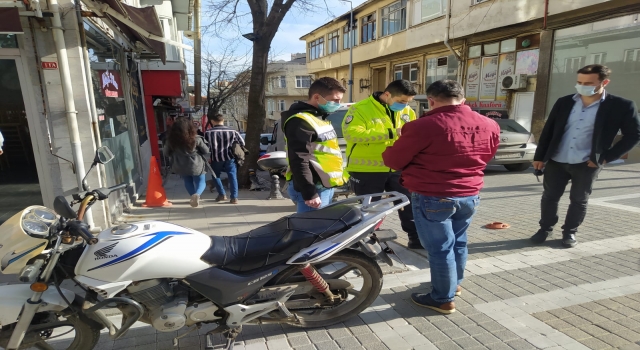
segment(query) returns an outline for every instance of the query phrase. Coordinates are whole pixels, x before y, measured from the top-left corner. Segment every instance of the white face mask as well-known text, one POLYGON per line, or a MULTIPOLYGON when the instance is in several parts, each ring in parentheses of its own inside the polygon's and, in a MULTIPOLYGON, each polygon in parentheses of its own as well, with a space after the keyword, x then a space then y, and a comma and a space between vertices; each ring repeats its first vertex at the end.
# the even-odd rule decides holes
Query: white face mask
POLYGON ((578 84, 577 83, 575 87, 578 93, 579 94, 583 96, 588 97, 592 96, 596 94, 596 86, 587 86, 578 84))

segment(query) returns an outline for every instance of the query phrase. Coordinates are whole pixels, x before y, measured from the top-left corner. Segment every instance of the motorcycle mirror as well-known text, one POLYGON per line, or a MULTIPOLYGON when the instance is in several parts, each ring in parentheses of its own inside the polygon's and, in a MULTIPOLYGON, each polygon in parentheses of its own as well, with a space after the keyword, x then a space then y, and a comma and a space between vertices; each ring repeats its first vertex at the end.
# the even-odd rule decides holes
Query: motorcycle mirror
POLYGON ((54 200, 53 207, 56 213, 61 216, 68 219, 73 219, 77 218, 77 213, 73 210, 68 202, 64 196, 57 196, 54 200))
POLYGON ((96 153, 94 161, 95 164, 106 164, 113 160, 115 157, 111 150, 106 146, 102 146, 96 150, 96 153))

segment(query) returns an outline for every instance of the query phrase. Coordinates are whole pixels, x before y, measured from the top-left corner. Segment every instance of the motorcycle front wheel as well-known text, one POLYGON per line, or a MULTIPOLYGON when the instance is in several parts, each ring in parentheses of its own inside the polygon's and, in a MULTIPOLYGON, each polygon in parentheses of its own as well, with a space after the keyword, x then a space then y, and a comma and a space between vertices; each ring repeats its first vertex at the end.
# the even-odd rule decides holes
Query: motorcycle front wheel
MULTIPOLYGON (((94 321, 84 316, 79 316, 73 312, 63 315, 57 315, 52 312, 36 314, 33 321, 25 335, 24 339, 19 349, 30 349, 51 350, 56 349, 79 350, 84 350, 93 349, 99 341, 101 327, 94 321)), ((0 332, 0 346, 5 349, 12 334, 13 327, 9 326, 3 328, 0 332)))
MULTIPOLYGON (((353 250, 343 250, 326 259, 319 263, 313 264, 318 273, 326 280, 341 279, 349 281, 352 286, 344 290, 332 290, 333 294, 342 296, 343 300, 338 304, 328 307, 301 309, 291 309, 290 311, 298 316, 299 322, 291 323, 291 325, 302 327, 323 327, 342 322, 359 314, 372 304, 381 291, 383 275, 380 267, 376 261, 361 252, 353 250)), ((306 282, 306 280, 295 265, 284 270, 268 284, 274 286, 281 284, 306 282)))

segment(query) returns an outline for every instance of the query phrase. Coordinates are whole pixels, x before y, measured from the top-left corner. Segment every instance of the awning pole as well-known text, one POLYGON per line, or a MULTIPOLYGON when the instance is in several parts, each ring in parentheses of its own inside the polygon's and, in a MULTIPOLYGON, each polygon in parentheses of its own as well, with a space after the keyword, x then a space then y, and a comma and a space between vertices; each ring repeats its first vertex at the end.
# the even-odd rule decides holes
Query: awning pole
MULTIPOLYGON (((76 169, 76 178, 79 190, 83 191, 82 181, 85 174, 85 169, 77 120, 77 113, 74 99, 67 52, 59 9, 59 5, 57 0, 48 0, 50 9, 53 15, 52 20, 52 30, 57 56, 66 115, 70 138, 72 154, 76 169)), ((95 227, 91 210, 88 210, 84 216, 88 225, 92 228, 95 227)))

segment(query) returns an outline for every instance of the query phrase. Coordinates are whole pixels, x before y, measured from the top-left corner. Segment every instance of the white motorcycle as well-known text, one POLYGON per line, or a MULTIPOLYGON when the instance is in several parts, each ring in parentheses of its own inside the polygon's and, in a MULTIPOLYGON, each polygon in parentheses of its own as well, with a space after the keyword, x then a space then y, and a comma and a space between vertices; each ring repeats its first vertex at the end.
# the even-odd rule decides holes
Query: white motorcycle
MULTIPOLYGON (((207 336, 208 348, 212 348, 212 334, 223 333, 227 340, 226 349, 230 349, 245 323, 284 323, 302 327, 322 327, 341 322, 360 313, 376 299, 382 287, 382 271, 375 258, 393 264, 387 253, 394 253, 385 242, 396 238, 394 231, 378 230, 385 216, 409 204, 408 198, 396 192, 350 198, 313 212, 290 215, 244 234, 233 236, 212 236, 178 225, 157 221, 145 221, 113 227, 93 236, 82 219, 86 210, 98 201, 107 199, 110 193, 127 186, 121 185, 109 188, 100 188, 75 196, 71 204, 61 195, 54 200, 55 212, 43 206, 30 206, 0 225, 0 269, 3 274, 18 274, 21 284, 0 285, 0 346, 10 350, 32 348, 53 349, 51 341, 60 335, 71 334, 72 340, 68 349, 81 350, 93 349, 99 339, 101 330, 106 328, 113 340, 123 336, 136 321, 145 322, 161 332, 172 332, 185 327, 191 328, 182 337, 206 324, 218 325, 207 336), (122 313, 122 322, 116 327, 101 309, 117 307, 122 313), (60 287, 60 283, 68 278, 85 290, 84 297, 60 287), (71 208, 79 203, 77 212, 71 208)), ((97 151, 94 165, 107 163, 114 158, 109 148, 103 147, 97 151)))

